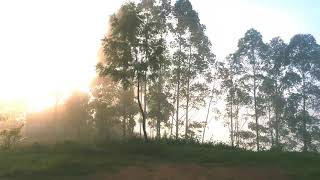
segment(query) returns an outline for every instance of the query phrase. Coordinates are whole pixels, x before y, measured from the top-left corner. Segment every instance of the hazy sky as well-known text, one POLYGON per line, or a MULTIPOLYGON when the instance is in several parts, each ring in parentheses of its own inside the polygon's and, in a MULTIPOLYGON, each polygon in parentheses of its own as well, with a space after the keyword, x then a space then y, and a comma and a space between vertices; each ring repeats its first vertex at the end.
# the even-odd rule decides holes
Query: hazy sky
MULTIPOLYGON (((95 72, 94 66, 96 62, 101 39, 106 32, 108 19, 111 14, 117 10, 124 0, 0 0, 0 7, 0 99, 22 99, 28 102, 31 110, 37 110, 49 105, 53 102, 54 92, 57 91, 66 94, 76 88, 84 90, 88 89, 88 85, 95 72)), ((195 8, 199 13, 201 22, 207 26, 207 32, 213 44, 213 51, 220 60, 235 49, 239 38, 243 36, 246 30, 253 27, 262 33, 266 41, 275 36, 280 36, 287 41, 296 33, 312 33, 320 42, 320 1, 315 0, 215 0, 191 0, 195 8)))

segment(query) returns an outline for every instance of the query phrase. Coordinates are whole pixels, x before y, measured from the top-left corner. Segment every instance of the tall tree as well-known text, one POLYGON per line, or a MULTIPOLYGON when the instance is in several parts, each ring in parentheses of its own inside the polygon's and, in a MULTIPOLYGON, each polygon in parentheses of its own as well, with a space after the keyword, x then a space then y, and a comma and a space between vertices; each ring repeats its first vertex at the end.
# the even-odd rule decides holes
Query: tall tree
POLYGON ((297 134, 297 138, 302 140, 303 146, 303 151, 307 151, 311 149, 312 145, 312 130, 316 128, 319 123, 319 117, 316 116, 320 104, 316 102, 320 97, 320 88, 319 84, 320 76, 320 48, 315 39, 312 35, 308 34, 298 34, 293 37, 290 41, 288 48, 288 57, 290 61, 290 68, 292 75, 296 77, 297 81, 294 87, 295 90, 291 91, 288 104, 291 111, 290 114, 290 123, 292 128, 297 134))
POLYGON ((230 125, 230 134, 231 146, 234 147, 235 137, 238 133, 239 129, 239 125, 238 120, 240 106, 246 105, 250 103, 250 97, 248 91, 248 87, 244 85, 241 80, 245 72, 242 71, 240 62, 234 54, 230 54, 226 59, 225 63, 219 63, 217 70, 219 77, 222 81, 221 86, 222 90, 226 90, 226 95, 227 115, 230 120, 228 124, 230 125))
POLYGON ((243 71, 247 72, 245 76, 242 79, 248 84, 250 84, 251 93, 253 101, 253 108, 254 114, 255 126, 254 130, 256 131, 256 146, 258 151, 260 150, 259 137, 259 118, 263 113, 261 106, 260 100, 258 96, 258 89, 261 84, 263 77, 263 73, 262 69, 264 65, 265 61, 265 56, 266 46, 262 40, 262 36, 257 30, 253 29, 249 29, 245 34, 245 36, 239 40, 237 52, 235 54, 240 61, 242 65, 243 71))
POLYGON ((98 64, 97 69, 100 75, 104 76, 109 75, 116 81, 120 81, 123 85, 126 88, 130 86, 136 86, 136 94, 140 112, 142 118, 143 126, 144 137, 147 142, 148 139, 146 129, 146 115, 142 105, 140 97, 141 85, 144 79, 144 75, 148 69, 148 64, 145 53, 141 44, 139 37, 141 37, 141 31, 143 24, 143 22, 139 14, 139 11, 134 3, 127 3, 122 6, 118 12, 110 17, 110 29, 107 36, 103 40, 103 47, 105 59, 105 64, 98 64))
POLYGON ((146 104, 147 100, 146 98, 148 85, 147 81, 150 79, 155 79, 156 75, 159 74, 165 50, 165 44, 163 41, 162 30, 163 23, 161 18, 159 18, 162 12, 159 7, 166 3, 164 0, 160 2, 153 0, 142 0, 139 4, 127 3, 120 8, 119 12, 113 15, 110 19, 110 25, 111 27, 108 34, 103 41, 105 59, 107 60, 105 65, 98 64, 98 69, 101 75, 110 75, 114 80, 119 81, 123 84, 125 88, 132 86, 136 86, 136 94, 142 120, 144 136, 145 140, 148 140, 146 129, 146 113, 147 109, 146 104), (141 97, 144 93, 144 107, 142 106, 141 97), (142 92, 142 86, 144 86, 144 92, 142 92))
POLYGON ((160 137, 160 124, 164 121, 163 116, 164 111, 163 106, 164 104, 168 103, 167 93, 163 87, 166 85, 166 81, 169 76, 168 69, 169 71, 170 61, 169 54, 167 51, 167 41, 166 39, 168 31, 168 22, 169 16, 171 12, 171 2, 167 0, 156 1, 154 0, 143 0, 139 5, 143 12, 146 17, 145 29, 143 30, 144 36, 144 45, 145 51, 148 56, 150 68, 151 74, 149 71, 149 79, 151 80, 148 87, 149 91, 149 96, 147 96, 148 100, 145 102, 152 102, 152 108, 149 104, 149 110, 156 121, 156 125, 157 137, 160 137), (161 101, 154 102, 155 99, 159 99, 161 97, 161 101))
POLYGON ((266 62, 264 68, 266 72, 262 85, 260 88, 266 99, 267 112, 269 121, 271 135, 271 139, 273 139, 273 131, 275 132, 275 136, 274 145, 278 147, 280 144, 280 128, 284 126, 281 125, 285 122, 282 121, 285 104, 285 95, 284 97, 285 90, 289 88, 291 80, 289 73, 286 73, 288 68, 288 61, 286 55, 286 50, 287 46, 281 38, 275 37, 267 44, 268 48, 266 62))
MULTIPOLYGON (((179 104, 181 99, 180 96, 185 100, 185 137, 188 137, 189 114, 190 106, 197 107, 198 102, 204 102, 204 99, 198 97, 204 97, 208 92, 207 83, 200 83, 199 79, 206 77, 206 75, 210 74, 211 68, 214 62, 214 56, 211 51, 211 42, 205 34, 205 26, 201 24, 197 12, 193 8, 189 0, 179 0, 174 4, 173 15, 176 21, 173 31, 175 35, 175 42, 177 49, 176 48, 175 59, 176 80, 177 86, 177 105, 176 109, 177 113, 176 120, 177 130, 178 128, 179 112, 179 104)), ((175 135, 178 136, 178 129, 175 135)))

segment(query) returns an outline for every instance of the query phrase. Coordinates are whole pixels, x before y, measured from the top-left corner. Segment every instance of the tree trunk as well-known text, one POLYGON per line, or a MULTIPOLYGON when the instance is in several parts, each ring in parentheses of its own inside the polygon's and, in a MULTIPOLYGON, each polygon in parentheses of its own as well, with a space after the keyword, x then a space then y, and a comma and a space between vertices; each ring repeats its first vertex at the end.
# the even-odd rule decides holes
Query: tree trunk
POLYGON ((147 93, 147 76, 145 71, 144 78, 144 104, 143 102, 144 108, 143 106, 144 110, 144 111, 146 122, 148 118, 147 117, 147 113, 146 115, 147 111, 147 97, 146 99, 147 93))
POLYGON ((231 98, 230 111, 230 116, 231 130, 230 136, 231 138, 231 146, 234 147, 234 135, 233 130, 234 132, 233 127, 233 94, 231 94, 231 98))
POLYGON ((189 48, 190 51, 189 54, 188 66, 187 79, 187 88, 186 97, 187 95, 186 100, 186 118, 185 122, 186 120, 185 129, 185 138, 188 138, 188 127, 189 115, 188 117, 189 108, 190 92, 190 71, 191 55, 191 45, 189 48))
POLYGON ((302 124, 303 132, 303 150, 304 152, 308 151, 307 138, 307 130, 306 125, 307 127, 306 117, 307 119, 306 112, 306 103, 305 86, 305 75, 303 72, 302 77, 302 81, 303 85, 302 86, 303 102, 303 120, 302 124))
MULTIPOLYGON (((259 125, 258 120, 257 107, 256 92, 256 80, 255 80, 254 81, 254 106, 255 116, 256 132, 256 141, 257 151, 261 150, 260 149, 259 140, 259 127, 258 127, 259 125)), ((254 80, 255 78, 254 76, 254 80)))
MULTIPOLYGON (((140 126, 139 129, 140 127, 139 131, 140 129, 139 133, 140 131, 140 137, 142 137, 142 130, 143 122, 141 121, 139 122, 140 126)), ((143 97, 142 91, 143 87, 142 89, 142 85, 140 85, 141 90, 140 91, 140 95, 139 93, 140 96, 139 98, 141 103, 143 100, 142 95, 143 97)))
MULTIPOLYGON (((270 125, 269 127, 270 133, 271 143, 271 147, 275 146, 274 145, 273 131, 271 119, 271 105, 269 102, 268 107, 268 121, 270 125)), ((276 141, 276 145, 277 147, 277 143, 276 141)))
MULTIPOLYGON (((275 132, 275 144, 278 148, 280 140, 278 139, 280 139, 279 134, 279 125, 280 127, 279 118, 279 111, 277 103, 274 107, 275 119, 275 128, 274 126, 275 132)), ((276 79, 275 87, 276 91, 276 95, 278 95, 280 97, 278 89, 278 80, 276 79)))
MULTIPOLYGON (((179 100, 180 92, 180 68, 181 58, 180 56, 182 55, 179 55, 177 77, 177 94, 176 96, 177 100, 176 98, 177 103, 176 108, 176 139, 180 138, 179 137, 179 102, 180 98, 179 100)), ((179 34, 179 48, 180 54, 182 49, 181 41, 181 37, 179 34)))
POLYGON ((157 126, 156 124, 157 129, 157 133, 156 135, 158 139, 160 138, 161 134, 160 130, 161 132, 161 101, 160 97, 161 99, 162 89, 162 67, 160 64, 159 76, 158 91, 158 111, 157 126))
POLYGON ((202 139, 202 143, 204 143, 205 134, 207 125, 208 123, 208 119, 210 111, 211 106, 213 99, 214 89, 212 89, 212 93, 210 99, 208 107, 207 112, 206 118, 203 131, 202 139))
POLYGON ((279 119, 277 110, 276 109, 275 116, 275 144, 278 148, 279 144, 279 119))
POLYGON ((236 137, 235 135, 236 139, 236 146, 239 147, 239 143, 240 139, 239 134, 239 116, 238 118, 239 110, 239 104, 237 104, 236 107, 236 111, 237 115, 235 121, 235 127, 236 137))
POLYGON ((137 88, 138 104, 141 116, 142 116, 142 122, 144 137, 145 141, 148 142, 148 139, 146 131, 146 120, 145 113, 142 107, 140 99, 140 77, 138 77, 138 84, 137 88))
POLYGON ((256 81, 256 68, 255 59, 254 50, 252 50, 253 64, 253 87, 254 95, 253 93, 254 99, 254 108, 255 116, 256 132, 256 141, 257 151, 260 151, 259 136, 259 125, 258 120, 257 107, 257 103, 256 92, 257 88, 256 81))
MULTIPOLYGON (((180 138, 179 137, 179 102, 180 86, 180 73, 178 71, 178 77, 177 86, 177 98, 176 113, 176 139, 180 138)), ((180 69, 180 67, 178 68, 180 69)), ((178 70, 179 71, 181 70, 178 70)))

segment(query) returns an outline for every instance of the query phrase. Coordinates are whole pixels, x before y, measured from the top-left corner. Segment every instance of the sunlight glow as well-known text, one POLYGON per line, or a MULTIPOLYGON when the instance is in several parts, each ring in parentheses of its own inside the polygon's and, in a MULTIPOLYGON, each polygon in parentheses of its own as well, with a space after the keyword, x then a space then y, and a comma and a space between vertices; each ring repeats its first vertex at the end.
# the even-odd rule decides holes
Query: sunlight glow
MULTIPOLYGON (((40 0, 11 0, 0 2, 0 20, 1 24, 0 33, 0 98, 9 99, 21 99, 27 102, 29 111, 38 111, 55 104, 56 92, 64 96, 77 89, 88 91, 90 82, 95 74, 95 65, 97 61, 97 55, 101 41, 107 29, 108 17, 118 9, 126 0, 104 0, 67 0, 44 1, 40 0)), ((305 32, 299 18, 282 9, 270 9, 269 7, 259 6, 258 1, 243 0, 239 1, 193 0, 194 7, 199 13, 202 23, 207 25, 208 34, 213 44, 215 54, 221 59, 234 50, 238 40, 248 28, 254 27, 262 33, 267 40, 276 35, 282 35, 286 41, 295 33, 305 32)))

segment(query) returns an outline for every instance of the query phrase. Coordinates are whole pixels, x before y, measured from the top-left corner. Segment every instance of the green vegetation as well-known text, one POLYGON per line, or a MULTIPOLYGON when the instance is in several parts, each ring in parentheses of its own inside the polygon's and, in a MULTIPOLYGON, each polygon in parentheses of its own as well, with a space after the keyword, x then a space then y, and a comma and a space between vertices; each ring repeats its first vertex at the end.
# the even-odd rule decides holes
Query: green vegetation
POLYGON ((128 166, 137 166, 148 167, 163 164, 189 164, 187 163, 197 164, 208 167, 238 167, 271 168, 282 170, 289 177, 293 179, 318 179, 320 176, 318 166, 320 162, 320 156, 314 153, 278 152, 264 151, 266 152, 255 152, 238 149, 222 144, 200 144, 195 142, 182 140, 161 140, 155 141, 151 140, 147 145, 143 140, 136 139, 125 141, 118 141, 105 143, 87 144, 81 144, 70 142, 44 146, 37 144, 28 147, 24 147, 12 152, 0 152, 0 179, 64 179, 77 179, 81 177, 84 179, 92 175, 101 173, 110 174, 115 173, 128 166))

